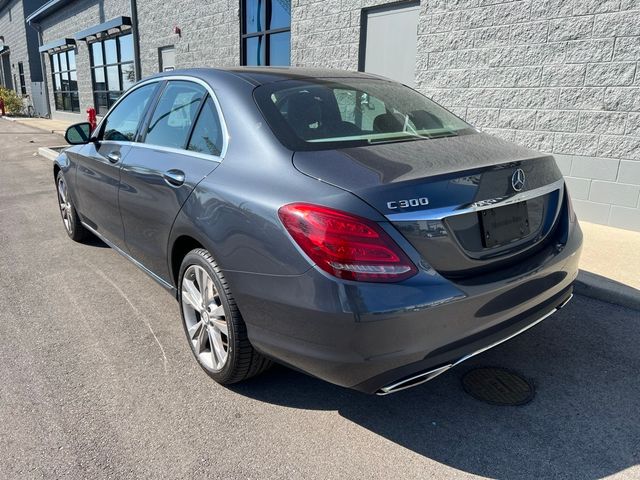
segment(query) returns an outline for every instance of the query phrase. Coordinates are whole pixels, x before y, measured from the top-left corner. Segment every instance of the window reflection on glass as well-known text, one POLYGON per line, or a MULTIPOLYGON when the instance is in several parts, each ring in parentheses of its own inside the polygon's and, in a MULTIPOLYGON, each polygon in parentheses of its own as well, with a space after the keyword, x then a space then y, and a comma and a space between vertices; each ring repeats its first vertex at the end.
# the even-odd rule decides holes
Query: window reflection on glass
POLYGON ((66 72, 61 74, 62 88, 62 89, 64 92, 68 92, 70 90, 69 85, 69 79, 68 72, 66 72))
POLYGON ((290 28, 291 20, 291 0, 271 0, 270 18, 268 24, 267 29, 290 28))
POLYGON ((75 53, 72 49, 68 53, 67 57, 68 61, 68 68, 71 72, 76 70, 75 53))
POLYGON ((130 87, 135 83, 135 73, 133 64, 123 64, 121 68, 122 68, 122 90, 126 90, 130 87))
POLYGON ((96 42, 91 45, 91 66, 93 70, 93 82, 94 100, 98 114, 105 114, 108 110, 122 94, 126 90, 135 83, 135 77, 133 45, 132 34, 128 34, 96 42))
POLYGON ((60 111, 79 112, 80 108, 79 104, 75 56, 75 51, 70 49, 50 55, 50 59, 52 75, 52 82, 54 103, 55 109, 60 111))
POLYGON ((263 23, 262 18, 264 9, 263 5, 266 0, 246 0, 245 5, 245 32, 248 33, 258 32, 262 30, 262 25, 263 23))
POLYGON ((119 62, 133 62, 134 60, 133 38, 132 35, 127 35, 119 37, 120 51, 120 57, 119 62))
POLYGON ((286 66, 290 64, 290 32, 279 33, 271 35, 269 39, 270 65, 275 66, 286 66))
POLYGON ((76 93, 78 89, 77 80, 77 74, 74 70, 69 73, 70 77, 70 90, 72 91, 76 91, 76 93))
POLYGON ((245 45, 246 65, 251 66, 256 66, 265 65, 265 51, 262 36, 257 36, 245 39, 245 45))
POLYGON ((118 59, 116 39, 109 39, 104 42, 105 64, 111 64, 118 63, 118 59))
POLYGON ((108 90, 113 91, 121 91, 120 80, 119 69, 117 65, 113 66, 106 67, 108 90))
POLYGON ((242 56, 243 64, 248 66, 269 65, 285 66, 290 64, 290 36, 291 14, 291 0, 243 0, 243 30, 242 35, 243 41, 242 45, 243 49, 242 56))
POLYGON ((102 65, 104 64, 102 51, 102 43, 98 42, 93 44, 92 44, 91 48, 94 65, 102 65))

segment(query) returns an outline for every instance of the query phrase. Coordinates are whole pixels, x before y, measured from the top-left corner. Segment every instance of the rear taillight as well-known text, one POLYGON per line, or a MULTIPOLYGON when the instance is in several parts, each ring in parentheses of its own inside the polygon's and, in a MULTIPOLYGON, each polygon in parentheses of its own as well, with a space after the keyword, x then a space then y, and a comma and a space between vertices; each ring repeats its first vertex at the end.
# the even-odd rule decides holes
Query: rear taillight
POLYGON ((320 268, 341 279, 375 282, 397 282, 417 274, 417 269, 400 248, 379 225, 366 219, 322 206, 300 203, 284 205, 279 210, 279 216, 286 229, 300 247, 320 268))

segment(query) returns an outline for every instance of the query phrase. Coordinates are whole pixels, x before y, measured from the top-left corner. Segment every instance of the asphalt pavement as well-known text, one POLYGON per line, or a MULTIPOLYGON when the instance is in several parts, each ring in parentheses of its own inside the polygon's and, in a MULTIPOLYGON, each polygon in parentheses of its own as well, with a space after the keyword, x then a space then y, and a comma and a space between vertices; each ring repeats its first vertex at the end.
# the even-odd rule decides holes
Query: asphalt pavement
POLYGON ((0 479, 47 478, 198 478, 439 479, 460 478, 551 479, 640 478, 640 313, 577 295, 566 308, 531 330, 424 385, 386 397, 369 396, 343 389, 278 366, 257 378, 232 388, 218 386, 198 367, 185 340, 176 301, 135 266, 98 240, 80 246, 65 235, 57 208, 51 162, 34 154, 39 146, 60 144, 60 137, 0 119, 0 419, 0 479), (500 366, 514 370, 534 382, 537 396, 527 406, 497 407, 477 401, 464 392, 459 378, 476 366, 500 366))

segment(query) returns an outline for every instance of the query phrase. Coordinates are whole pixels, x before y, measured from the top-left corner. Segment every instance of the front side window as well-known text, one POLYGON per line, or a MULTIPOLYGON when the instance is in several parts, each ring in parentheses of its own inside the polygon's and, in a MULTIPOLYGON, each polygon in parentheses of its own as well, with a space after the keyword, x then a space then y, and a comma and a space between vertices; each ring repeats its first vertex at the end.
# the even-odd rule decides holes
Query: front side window
POLYGON ((95 107, 98 114, 105 114, 108 110, 122 94, 125 91, 135 83, 133 36, 128 34, 95 42, 90 45, 93 88, 95 107))
POLYGON ((144 141, 149 144, 175 148, 186 148, 188 138, 203 100, 206 95, 205 88, 195 83, 184 81, 170 81, 162 93, 148 126, 144 141))
POLYGON ((442 107, 415 91, 401 84, 380 80, 357 78, 347 78, 338 80, 293 80, 270 83, 257 88, 254 95, 260 109, 271 128, 284 145, 294 150, 317 150, 361 146, 385 142, 429 139, 475 132, 472 127, 442 107))
POLYGON ((255 66, 265 65, 276 66, 290 66, 291 20, 291 0, 242 0, 242 65, 255 66))
POLYGON ((152 83, 140 87, 128 94, 109 114, 105 120, 103 129, 102 140, 109 141, 134 141, 135 137, 148 105, 157 87, 157 83, 152 83))
POLYGON ((56 111, 80 112, 75 55, 75 50, 68 50, 50 55, 53 91, 55 107, 56 111))

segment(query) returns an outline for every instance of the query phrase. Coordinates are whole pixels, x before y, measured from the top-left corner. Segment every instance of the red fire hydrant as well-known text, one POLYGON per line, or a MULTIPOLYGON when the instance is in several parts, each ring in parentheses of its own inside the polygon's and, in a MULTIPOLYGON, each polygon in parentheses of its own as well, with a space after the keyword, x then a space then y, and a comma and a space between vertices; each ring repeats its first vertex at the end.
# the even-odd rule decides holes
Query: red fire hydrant
POLYGON ((91 126, 91 131, 93 132, 97 126, 97 119, 96 112, 95 108, 91 107, 90 107, 86 110, 87 114, 87 119, 91 126))
POLYGON ((6 115, 5 108, 4 100, 1 98, 0 99, 0 112, 2 116, 4 116, 6 115))

